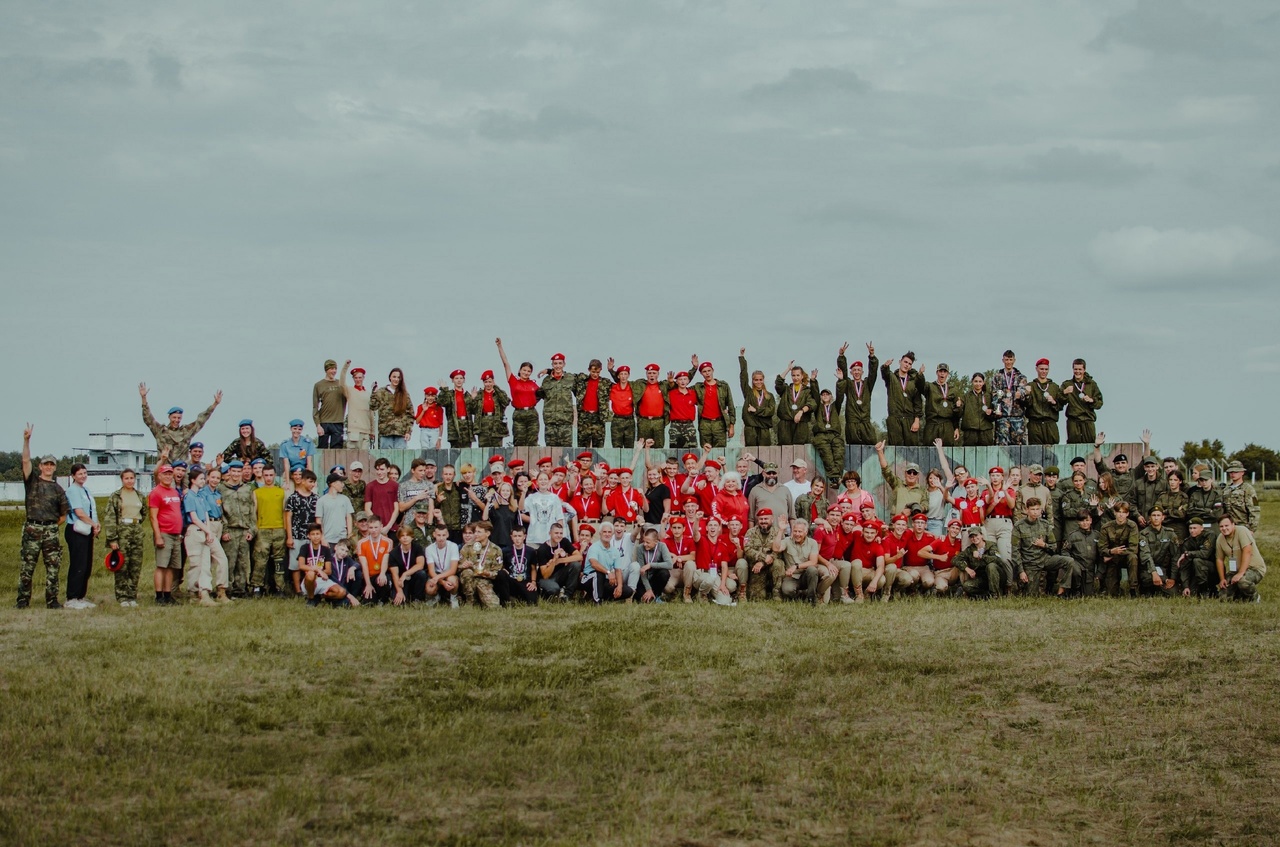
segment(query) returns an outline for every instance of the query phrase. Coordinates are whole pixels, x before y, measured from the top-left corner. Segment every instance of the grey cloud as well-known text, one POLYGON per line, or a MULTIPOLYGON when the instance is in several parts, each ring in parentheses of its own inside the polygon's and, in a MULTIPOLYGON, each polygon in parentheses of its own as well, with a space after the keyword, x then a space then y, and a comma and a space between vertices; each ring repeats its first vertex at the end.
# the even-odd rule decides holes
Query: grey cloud
POLYGON ((923 223, 919 219, 899 212, 893 209, 849 201, 840 201, 817 208, 804 211, 797 216, 802 222, 828 226, 872 227, 890 229, 907 229, 919 227, 923 223))
POLYGON ((130 87, 134 82, 133 67, 125 60, 100 57, 83 60, 66 60, 27 56, 0 57, 0 78, 5 80, 13 87, 38 87, 45 88, 98 86, 113 88, 130 87))
POLYGON ((1130 11, 1109 18, 1090 45, 1103 50, 1116 42, 1162 53, 1188 55, 1217 59, 1255 55, 1258 51, 1256 46, 1241 33, 1229 27, 1220 19, 1191 8, 1179 0, 1140 0, 1130 11))
POLYGON ((745 93, 746 99, 754 101, 787 101, 827 95, 850 95, 865 94, 871 87, 852 70, 833 67, 812 68, 793 68, 779 81, 754 86, 745 93))
POLYGON ((1080 183, 1107 185, 1132 182, 1148 174, 1151 170, 1149 166, 1134 163, 1117 153, 1086 151, 1074 146, 1054 147, 1046 152, 1027 157, 1021 167, 1013 169, 1008 175, 1013 179, 1035 182, 1080 183))
POLYGON ((181 90, 183 86, 181 77, 182 65, 176 58, 153 50, 150 54, 148 62, 153 82, 159 88, 174 91, 181 90))
POLYGON ((476 116, 476 133, 491 140, 505 142, 518 142, 522 141, 549 142, 571 135, 604 128, 604 122, 590 112, 559 106, 546 106, 532 117, 508 110, 483 110, 476 116))

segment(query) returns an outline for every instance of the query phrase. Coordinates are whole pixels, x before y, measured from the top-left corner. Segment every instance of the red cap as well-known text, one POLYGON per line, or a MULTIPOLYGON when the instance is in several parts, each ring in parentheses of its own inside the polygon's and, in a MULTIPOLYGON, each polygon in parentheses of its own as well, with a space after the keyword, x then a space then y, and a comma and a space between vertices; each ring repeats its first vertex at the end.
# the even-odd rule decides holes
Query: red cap
POLYGON ((996 466, 989 469, 988 474, 1000 473, 1002 476, 1005 474, 1005 470, 1001 466, 996 466))
POLYGON ((494 455, 488 460, 488 464, 492 465, 492 464, 505 461, 503 457, 499 455, 494 455))
POLYGON ((910 519, 912 523, 919 521, 925 521, 927 524, 928 518, 927 513, 919 512, 913 515, 912 515, 910 519))
POLYGON ((524 459, 512 459, 508 464, 508 468, 513 470, 524 467, 526 463, 524 459))
POLYGON ((767 508, 761 508, 756 513, 757 518, 762 515, 772 517, 773 513, 771 509, 767 508))
MULTIPOLYGON (((669 527, 679 526, 687 528, 688 527, 688 523, 685 518, 678 516, 670 519, 669 523, 669 527)), ((762 510, 756 514, 769 511, 767 510, 762 510)))
POLYGON ((854 367, 864 367, 863 362, 859 360, 852 363, 851 368, 854 367))
POLYGON ((161 464, 156 469, 156 473, 159 474, 169 472, 171 473, 174 470, 172 466, 168 464, 161 464))
POLYGON ((539 467, 552 464, 553 460, 550 456, 545 456, 537 459, 536 465, 539 467))
POLYGON ((429 386, 424 388, 424 395, 433 395, 433 396, 438 394, 438 389, 434 386, 429 386))
POLYGON ((661 370, 660 366, 654 363, 651 363, 645 366, 645 371, 659 371, 661 370))
POLYGON ((689 452, 684 454, 681 458, 681 464, 690 459, 697 460, 697 455, 693 453, 689 452))
POLYGON ((480 377, 482 381, 488 379, 494 378, 494 370, 485 370, 480 377))
POLYGON ((358 374, 366 374, 366 370, 361 367, 357 367, 350 370, 352 376, 358 374))
POLYGON ((947 527, 948 529, 952 527, 960 527, 962 526, 961 522, 957 519, 953 519, 947 522, 947 527))
POLYGON ((593 454, 589 451, 584 451, 580 453, 575 457, 579 460, 586 459, 593 459, 593 454))
POLYGON ((714 459, 709 459, 704 463, 704 467, 714 467, 718 470, 724 469, 720 462, 714 459))
POLYGON ((712 362, 708 361, 703 361, 699 366, 699 372, 707 369, 714 369, 712 362))
POLYGON ((552 472, 555 473, 557 472, 567 474, 567 468, 563 466, 558 466, 554 468, 553 467, 552 472))
POLYGON ((461 376, 465 377, 465 371, 461 369, 455 369, 450 374, 450 378, 461 376))
POLYGON ((556 352, 558 353, 553 354, 550 361, 565 361, 565 357, 563 353, 556 352))
POLYGON ((1037 367, 1041 365, 1049 365, 1050 363, 1049 359, 1045 358, 1040 358, 1035 363, 1037 367))
POLYGON ((871 528, 877 531, 877 532, 883 529, 884 525, 881 521, 873 519, 873 520, 867 522, 862 525, 863 529, 871 528))
POLYGON ((891 517, 891 523, 895 523, 899 521, 908 522, 910 521, 909 515, 904 513, 900 513, 891 517))

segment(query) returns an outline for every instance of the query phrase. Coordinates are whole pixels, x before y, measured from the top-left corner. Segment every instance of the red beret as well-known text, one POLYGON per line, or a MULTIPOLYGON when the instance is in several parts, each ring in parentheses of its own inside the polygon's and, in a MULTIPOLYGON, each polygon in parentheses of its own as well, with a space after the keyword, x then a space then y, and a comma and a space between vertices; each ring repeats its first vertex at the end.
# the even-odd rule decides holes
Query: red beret
POLYGON ((611 469, 610 473, 615 472, 619 474, 635 474, 632 468, 628 466, 620 466, 620 467, 611 469))
POLYGON ((505 461, 503 457, 499 455, 494 455, 488 460, 488 464, 492 465, 492 464, 505 461))
POLYGON ((696 454, 689 452, 682 455, 681 459, 681 463, 682 463, 690 459, 697 460, 698 458, 696 454))
POLYGON ((871 528, 877 531, 877 532, 883 529, 884 525, 880 520, 872 520, 867 522, 862 525, 863 529, 871 528))
POLYGON ((354 375, 359 374, 365 374, 366 370, 360 366, 355 368, 351 369, 350 373, 354 376, 354 375))
POLYGON ((958 527, 962 526, 961 522, 957 519, 951 519, 947 524, 948 528, 954 527, 958 527))
POLYGON ((450 378, 461 376, 465 377, 466 374, 464 370, 460 369, 456 369, 450 373, 450 378))
POLYGON ((594 526, 590 524, 581 524, 579 528, 579 532, 585 531, 593 535, 595 534, 596 530, 594 526))
POLYGON ((553 467, 552 472, 554 473, 558 472, 567 474, 567 468, 562 466, 558 466, 554 468, 553 467))
POLYGON ((553 460, 550 456, 545 456, 537 459, 536 465, 540 467, 544 465, 548 465, 552 464, 553 460))
POLYGON ((553 354, 550 361, 564 361, 565 357, 563 353, 556 352, 558 353, 553 354))
POLYGON ((998 473, 1004 476, 1005 472, 1004 467, 996 466, 989 469, 988 474, 998 473))
POLYGON ((710 369, 714 369, 712 362, 708 361, 703 361, 699 366, 699 371, 710 369))
POLYGON ((1049 359, 1045 358, 1040 358, 1035 363, 1037 367, 1041 365, 1049 365, 1050 363, 1049 359))
POLYGON ((434 386, 429 386, 424 389, 424 395, 433 395, 433 396, 438 394, 438 389, 434 386))
POLYGON ((494 370, 485 370, 480 376, 481 380, 490 379, 494 378, 494 370))
POLYGON ((621 365, 616 368, 616 372, 625 372, 629 374, 631 371, 630 367, 626 365, 621 365))
POLYGON ((973 477, 970 477, 965 480, 964 486, 965 484, 966 488, 969 484, 973 484, 975 486, 981 486, 977 479, 973 477))
POLYGON ((617 468, 611 467, 607 465, 602 465, 599 470, 602 474, 606 475, 617 474, 620 470, 617 468))
POLYGON ((524 459, 512 459, 508 464, 509 469, 515 469, 524 467, 526 463, 524 459))
POLYGON ((709 459, 704 463, 704 467, 714 467, 718 470, 724 469, 720 462, 714 459, 709 459))
POLYGON ((648 371, 652 370, 653 371, 659 371, 661 370, 660 366, 654 363, 649 363, 651 364, 646 365, 645 370, 648 371))
POLYGON ((593 459, 593 454, 589 451, 584 451, 580 453, 575 457, 579 460, 586 459, 593 459))
POLYGON ((680 371, 675 374, 675 378, 685 377, 686 379, 690 378, 690 374, 686 371, 680 371))
POLYGON ((756 514, 757 517, 762 516, 767 516, 772 517, 773 513, 771 509, 767 508, 762 508, 757 511, 756 514))
POLYGON ((862 367, 864 366, 862 361, 856 361, 852 363, 851 367, 862 367))
POLYGON ((910 519, 913 523, 918 520, 924 521, 928 522, 928 517, 926 513, 922 512, 918 512, 912 515, 910 519))
MULTIPOLYGON (((688 524, 686 520, 682 517, 672 517, 669 522, 669 527, 679 526, 687 528, 688 524)), ((769 510, 760 510, 763 512, 767 512, 769 510)))
POLYGON ((858 522, 858 516, 854 512, 850 511, 848 512, 844 512, 840 517, 841 522, 848 521, 856 523, 858 522))

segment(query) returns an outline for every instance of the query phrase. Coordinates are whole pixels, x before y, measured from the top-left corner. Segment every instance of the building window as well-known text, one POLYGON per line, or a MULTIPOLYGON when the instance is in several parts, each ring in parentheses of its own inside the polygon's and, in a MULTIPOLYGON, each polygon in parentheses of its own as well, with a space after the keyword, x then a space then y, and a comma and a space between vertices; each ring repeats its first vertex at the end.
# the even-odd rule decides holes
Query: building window
POLYGON ((97 457, 97 464, 101 465, 105 465, 109 463, 109 457, 106 455, 101 455, 97 457))

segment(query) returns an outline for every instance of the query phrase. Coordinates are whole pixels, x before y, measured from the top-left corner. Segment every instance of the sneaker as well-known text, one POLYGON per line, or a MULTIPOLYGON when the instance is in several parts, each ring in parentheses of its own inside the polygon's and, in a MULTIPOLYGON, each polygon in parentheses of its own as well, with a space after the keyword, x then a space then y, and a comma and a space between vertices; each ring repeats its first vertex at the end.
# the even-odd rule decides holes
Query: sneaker
POLYGON ((260 587, 254 587, 252 590, 250 595, 251 599, 261 599, 263 596, 263 589, 260 587))
POLYGON ((82 608, 87 608, 89 609, 96 608, 96 604, 86 599, 81 599, 82 608))
POLYGON ((450 608, 459 608, 459 604, 457 596, 450 596, 450 608))
POLYGON ((853 602, 856 604, 864 603, 864 593, 859 593, 855 595, 853 602))
POLYGON ((225 587, 218 587, 215 602, 222 604, 231 603, 232 601, 228 595, 225 587))
POLYGON ((433 595, 428 598, 426 603, 427 607, 435 607, 439 605, 439 595, 433 595))
POLYGON ((70 599, 65 602, 64 608, 75 610, 79 610, 87 608, 85 601, 78 599, 70 599))
POLYGON ((17 600, 15 608, 20 609, 25 609, 29 608, 30 604, 28 600, 17 600))
POLYGON ((851 598, 846 594, 842 594, 839 599, 840 603, 845 605, 854 604, 856 601, 851 598))
POLYGON ((320 605, 320 601, 318 599, 312 598, 306 601, 306 605, 309 607, 317 607, 320 605))

